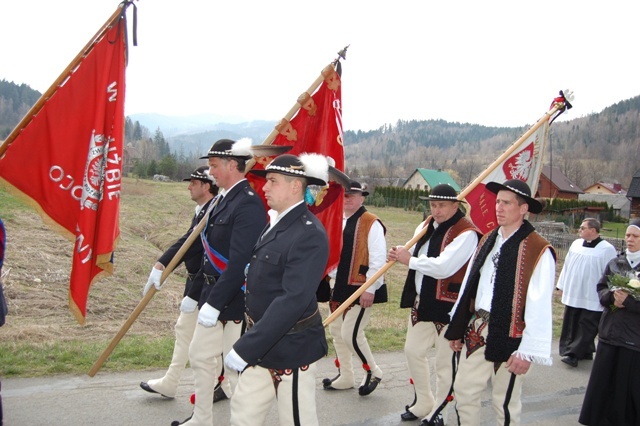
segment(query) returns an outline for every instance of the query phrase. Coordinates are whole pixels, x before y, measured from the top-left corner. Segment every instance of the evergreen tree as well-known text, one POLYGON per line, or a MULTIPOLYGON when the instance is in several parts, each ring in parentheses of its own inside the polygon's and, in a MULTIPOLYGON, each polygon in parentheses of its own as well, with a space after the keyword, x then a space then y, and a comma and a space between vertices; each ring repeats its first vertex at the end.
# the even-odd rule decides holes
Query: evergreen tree
POLYGON ((147 167, 147 173, 146 171, 147 176, 152 177, 157 174, 158 174, 158 166, 156 161, 155 160, 151 160, 147 167))

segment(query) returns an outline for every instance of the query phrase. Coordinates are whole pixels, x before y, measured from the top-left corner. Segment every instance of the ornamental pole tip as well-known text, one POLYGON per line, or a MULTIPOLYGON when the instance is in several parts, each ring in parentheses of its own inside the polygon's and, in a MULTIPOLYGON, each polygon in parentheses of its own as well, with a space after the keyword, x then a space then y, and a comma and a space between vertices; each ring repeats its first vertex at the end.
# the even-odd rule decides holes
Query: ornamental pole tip
POLYGON ((337 53, 339 56, 341 58, 345 60, 346 60, 346 56, 347 50, 348 49, 350 45, 347 45, 341 50, 337 53))

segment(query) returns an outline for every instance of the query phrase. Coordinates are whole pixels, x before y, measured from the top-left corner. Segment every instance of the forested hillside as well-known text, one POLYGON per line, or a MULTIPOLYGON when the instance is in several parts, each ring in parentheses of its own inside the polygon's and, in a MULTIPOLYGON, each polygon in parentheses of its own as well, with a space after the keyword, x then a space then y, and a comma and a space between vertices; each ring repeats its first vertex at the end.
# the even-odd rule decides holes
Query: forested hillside
MULTIPOLYGON (((448 170, 463 188, 527 130, 532 122, 517 128, 489 127, 478 124, 460 123, 441 120, 406 121, 400 120, 395 124, 386 124, 373 131, 346 131, 344 136, 347 173, 354 177, 371 178, 395 178, 406 179, 417 167, 448 170)), ((565 121, 556 121, 551 128, 549 145, 544 162, 560 168, 574 183, 583 188, 601 180, 617 181, 627 188, 633 175, 640 167, 637 160, 640 156, 640 96, 613 104, 601 112, 565 121)), ((269 123, 260 121, 219 127, 214 122, 210 131, 164 138, 161 125, 151 131, 137 122, 127 117, 125 141, 135 159, 131 172, 143 177, 159 173, 178 178, 186 171, 203 162, 197 158, 217 139, 224 137, 236 139, 246 136, 252 137, 257 144, 270 130, 269 123)), ((0 141, 4 138, 41 94, 24 84, 19 85, 0 79, 0 141)), ((580 105, 577 101, 571 115, 579 116, 580 105)), ((166 124, 175 127, 175 120, 166 124)))
MULTIPOLYGON (((348 171, 351 175, 376 178, 389 177, 407 178, 417 167, 436 169, 444 169, 450 172, 461 186, 466 185, 526 131, 533 122, 521 128, 505 128, 487 127, 475 124, 450 123, 442 120, 410 121, 399 120, 395 125, 385 125, 376 130, 367 132, 345 131, 345 148, 348 171)), ((627 189, 633 175, 640 167, 637 159, 640 155, 640 96, 614 104, 599 113, 564 121, 555 121, 551 127, 550 142, 544 161, 560 168, 574 183, 583 188, 601 180, 616 180, 627 189)))
POLYGON ((14 127, 35 103, 41 95, 38 91, 31 89, 28 85, 24 84, 19 85, 2 79, 0 81, 0 140, 4 140, 14 127))

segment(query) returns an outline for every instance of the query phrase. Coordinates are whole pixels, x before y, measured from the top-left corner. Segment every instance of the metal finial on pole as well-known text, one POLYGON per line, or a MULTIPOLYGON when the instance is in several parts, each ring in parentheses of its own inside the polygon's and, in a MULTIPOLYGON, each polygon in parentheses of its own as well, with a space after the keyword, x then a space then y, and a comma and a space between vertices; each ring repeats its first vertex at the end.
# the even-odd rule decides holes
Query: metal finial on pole
POLYGON ((341 59, 342 59, 346 60, 346 56, 347 50, 348 49, 350 45, 347 45, 341 50, 337 53, 341 59))

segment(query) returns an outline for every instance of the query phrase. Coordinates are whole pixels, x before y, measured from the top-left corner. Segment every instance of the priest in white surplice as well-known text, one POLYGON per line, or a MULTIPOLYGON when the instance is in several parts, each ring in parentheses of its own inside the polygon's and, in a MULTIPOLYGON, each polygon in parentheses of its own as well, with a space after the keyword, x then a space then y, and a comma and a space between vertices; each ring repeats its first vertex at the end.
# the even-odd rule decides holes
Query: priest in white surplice
POLYGON ((573 242, 567 254, 557 285, 562 294, 562 302, 565 306, 563 322, 559 346, 559 354, 563 356, 562 362, 576 368, 580 359, 592 359, 595 349, 594 340, 597 334, 598 326, 603 308, 600 303, 596 287, 608 262, 617 255, 616 249, 611 244, 600 237, 600 224, 598 220, 591 218, 585 218, 579 229, 580 238, 573 242))

